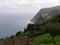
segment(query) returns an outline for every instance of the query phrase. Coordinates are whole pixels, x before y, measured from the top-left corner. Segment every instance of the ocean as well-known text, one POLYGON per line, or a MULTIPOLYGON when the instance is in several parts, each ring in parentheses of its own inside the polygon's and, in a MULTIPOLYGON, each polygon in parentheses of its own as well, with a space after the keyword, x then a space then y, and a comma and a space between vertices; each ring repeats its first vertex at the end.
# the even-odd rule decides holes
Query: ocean
POLYGON ((27 27, 28 23, 30 23, 30 19, 32 18, 31 14, 29 17, 29 15, 21 14, 14 14, 16 15, 12 14, 7 15, 9 14, 5 15, 0 15, 0 38, 3 38, 8 37, 12 35, 13 35, 17 34, 15 33, 19 31, 24 31, 24 28, 27 27))

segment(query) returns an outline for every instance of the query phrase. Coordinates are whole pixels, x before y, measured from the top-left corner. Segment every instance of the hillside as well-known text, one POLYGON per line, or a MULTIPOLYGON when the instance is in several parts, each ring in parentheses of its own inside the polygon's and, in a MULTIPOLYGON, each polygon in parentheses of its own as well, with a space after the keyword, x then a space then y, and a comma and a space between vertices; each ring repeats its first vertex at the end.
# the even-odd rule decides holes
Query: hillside
POLYGON ((37 23, 41 23, 45 21, 51 17, 58 15, 60 12, 60 6, 56 6, 54 7, 46 8, 40 9, 40 10, 33 19, 30 20, 36 24, 37 23))
POLYGON ((35 45, 60 45, 60 14, 57 15, 52 17, 51 17, 44 22, 42 23, 32 24, 28 24, 27 28, 25 30, 25 34, 27 31, 28 34, 28 36, 29 34, 32 39, 33 37, 33 41, 35 45))

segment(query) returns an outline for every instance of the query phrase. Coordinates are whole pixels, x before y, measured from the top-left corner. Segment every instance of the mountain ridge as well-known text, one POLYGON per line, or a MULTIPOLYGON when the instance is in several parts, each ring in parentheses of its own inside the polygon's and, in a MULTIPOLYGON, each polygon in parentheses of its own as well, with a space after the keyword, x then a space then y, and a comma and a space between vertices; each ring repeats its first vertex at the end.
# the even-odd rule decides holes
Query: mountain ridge
POLYGON ((33 18, 30 20, 36 24, 37 23, 41 23, 45 21, 50 18, 50 17, 55 16, 59 14, 60 14, 60 6, 53 6, 55 7, 43 8, 39 10, 39 11, 34 18, 33 18))

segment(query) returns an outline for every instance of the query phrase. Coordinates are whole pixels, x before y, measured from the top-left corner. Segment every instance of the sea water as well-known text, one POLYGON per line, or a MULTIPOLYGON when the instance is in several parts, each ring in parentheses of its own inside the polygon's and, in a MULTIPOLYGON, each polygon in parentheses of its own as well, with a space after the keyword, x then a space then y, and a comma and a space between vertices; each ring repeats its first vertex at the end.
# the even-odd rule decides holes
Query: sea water
POLYGON ((19 31, 24 31, 24 28, 27 27, 27 24, 30 23, 30 19, 32 18, 27 15, 26 16, 24 15, 0 15, 0 38, 3 38, 8 37, 12 35, 13 35, 17 34, 15 33, 19 31))

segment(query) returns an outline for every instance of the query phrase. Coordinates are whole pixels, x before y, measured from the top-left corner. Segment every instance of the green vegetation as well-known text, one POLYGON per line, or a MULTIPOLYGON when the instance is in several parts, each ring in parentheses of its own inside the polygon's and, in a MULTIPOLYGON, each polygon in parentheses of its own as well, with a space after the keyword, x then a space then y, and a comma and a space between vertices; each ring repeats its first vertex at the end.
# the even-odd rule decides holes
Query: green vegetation
POLYGON ((60 45, 60 14, 59 14, 56 16, 52 17, 45 22, 44 22, 40 24, 28 24, 27 28, 25 29, 25 33, 28 32, 30 33, 28 34, 33 36, 30 38, 33 38, 33 43, 34 41, 35 45, 60 45), (42 32, 42 33, 41 34, 41 32, 42 32))
POLYGON ((22 32, 20 31, 16 33, 16 36, 20 36, 22 32))
POLYGON ((60 45, 60 36, 56 36, 54 40, 52 40, 48 33, 47 34, 41 35, 34 37, 33 36, 33 41, 35 45, 44 45, 42 44, 47 45, 55 45, 59 44, 60 45))

